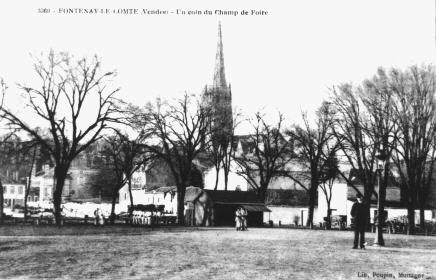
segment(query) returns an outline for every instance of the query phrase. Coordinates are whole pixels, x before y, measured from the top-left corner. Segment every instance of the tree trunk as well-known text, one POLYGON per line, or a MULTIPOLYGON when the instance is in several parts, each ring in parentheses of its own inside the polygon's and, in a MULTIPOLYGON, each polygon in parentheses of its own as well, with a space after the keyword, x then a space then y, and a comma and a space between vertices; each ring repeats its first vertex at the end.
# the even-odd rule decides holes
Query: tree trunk
POLYGON ((56 166, 55 169, 55 189, 53 193, 53 199, 54 213, 56 225, 60 226, 62 223, 61 209, 62 199, 62 193, 66 178, 68 170, 68 167, 60 166, 56 166))
POLYGON ((227 191, 228 185, 228 178, 229 172, 226 170, 224 170, 224 190, 227 191))
POLYGON ((306 226, 311 228, 312 230, 313 228, 313 222, 314 210, 316 199, 316 193, 317 189, 316 186, 317 186, 315 181, 314 180, 311 184, 309 191, 309 207, 308 216, 306 224, 306 226))
POLYGON ((130 200, 130 209, 129 214, 130 218, 132 215, 134 202, 133 204, 133 200, 132 189, 131 182, 131 178, 129 178, 128 181, 128 188, 130 200))
POLYGON ((111 211, 110 217, 109 221, 110 219, 110 223, 112 226, 115 222, 115 211, 116 199, 118 194, 118 190, 115 190, 112 194, 111 211))
POLYGON ((178 224, 180 225, 184 225, 184 201, 186 186, 178 186, 177 195, 177 214, 178 224))
POLYGON ((419 201, 419 207, 420 227, 423 229, 425 229, 425 198, 424 191, 422 190, 420 190, 419 201))
POLYGON ((409 206, 408 209, 408 225, 407 234, 410 235, 414 235, 415 233, 415 210, 413 206, 409 206))
POLYGON ((264 203, 266 198, 267 186, 268 185, 264 186, 262 185, 261 184, 260 189, 256 190, 257 195, 259 200, 264 203))
POLYGON ((31 181, 31 177, 29 177, 28 181, 26 183, 25 193, 24 200, 24 223, 28 222, 27 221, 28 206, 27 203, 30 190, 31 181))
POLYGON ((424 205, 420 204, 419 211, 420 209, 420 227, 425 230, 425 209, 424 205))
POLYGON ((216 172, 216 178, 214 190, 217 190, 218 185, 219 181, 219 173, 220 169, 219 168, 215 168, 216 172))
MULTIPOLYGON (((383 231, 383 227, 385 220, 384 213, 384 209, 386 194, 386 189, 388 181, 388 172, 386 168, 385 170, 383 180, 383 182, 379 176, 378 187, 379 185, 378 195, 377 216, 377 235, 376 240, 378 241, 378 245, 383 246, 384 246, 383 231)), ((380 175, 381 177, 381 172, 380 175)))
POLYGON ((309 205, 308 217, 306 222, 306 226, 310 228, 311 229, 313 229, 313 219, 314 211, 314 207, 313 205, 309 205))
POLYGON ((327 229, 331 229, 331 208, 329 200, 327 203, 327 216, 326 227, 327 229))
POLYGON ((415 219, 415 211, 416 207, 417 195, 416 187, 413 187, 410 192, 410 196, 408 208, 408 234, 410 235, 414 235, 416 234, 415 219))
POLYGON ((370 189, 365 187, 363 196, 364 198, 363 200, 365 204, 366 202, 367 207, 366 208, 366 230, 370 230, 371 232, 371 198, 373 190, 373 188, 370 189))
POLYGON ((4 198, 3 193, 4 195, 4 189, 3 185, 1 181, 1 178, 0 180, 0 225, 3 224, 3 220, 4 214, 3 216, 4 208, 3 210, 4 206, 4 198))
POLYGON ((24 204, 24 223, 28 222, 27 221, 28 205, 27 206, 28 198, 29 194, 32 180, 33 169, 35 164, 36 154, 36 148, 34 148, 33 153, 31 165, 30 170, 28 174, 28 179, 25 191, 24 204))

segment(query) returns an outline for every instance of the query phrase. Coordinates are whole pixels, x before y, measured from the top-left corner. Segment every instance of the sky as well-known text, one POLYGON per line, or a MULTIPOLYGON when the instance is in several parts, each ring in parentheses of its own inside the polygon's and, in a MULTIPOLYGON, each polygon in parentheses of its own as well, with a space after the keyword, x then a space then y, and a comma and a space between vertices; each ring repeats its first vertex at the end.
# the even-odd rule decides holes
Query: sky
POLYGON ((226 77, 232 88, 233 104, 248 116, 261 109, 274 119, 278 111, 283 112, 288 124, 301 122, 301 112, 306 111, 311 115, 328 95, 330 87, 345 82, 351 82, 356 85, 375 74, 378 67, 406 67, 412 64, 433 63, 436 58, 435 35, 435 4, 433 0, 388 0, 230 1, 37 1, 36 1, 21 1, 1 0, 0 5, 1 42, 0 47, 0 75, 9 85, 8 96, 15 99, 16 110, 27 113, 18 100, 20 94, 15 83, 35 84, 31 55, 52 50, 69 52, 77 57, 98 55, 103 63, 103 68, 110 70, 116 69, 118 74, 114 84, 121 87, 119 98, 140 105, 152 100, 159 96, 171 99, 181 97, 184 92, 200 94, 206 84, 212 84, 216 51, 218 22, 222 25, 226 77), (110 14, 74 14, 62 12, 70 8, 89 8, 110 9, 110 14), (168 15, 130 14, 119 14, 118 12, 134 9, 141 9, 168 11, 168 15), (177 11, 202 11, 211 10, 213 15, 177 15, 177 11), (216 10, 231 12, 230 15, 215 15, 216 10), (268 15, 250 15, 252 11, 264 11, 268 15), (42 13, 42 9, 50 9, 50 13, 42 13), (249 15, 241 15, 242 10, 248 11, 249 15))

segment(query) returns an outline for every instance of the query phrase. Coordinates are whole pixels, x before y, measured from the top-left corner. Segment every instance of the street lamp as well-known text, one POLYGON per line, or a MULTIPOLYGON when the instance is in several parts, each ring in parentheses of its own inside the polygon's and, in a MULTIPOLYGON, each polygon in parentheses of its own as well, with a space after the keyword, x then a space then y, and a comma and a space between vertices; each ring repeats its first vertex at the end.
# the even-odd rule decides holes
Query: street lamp
POLYGON ((376 156, 377 160, 377 164, 378 180, 378 184, 377 207, 377 217, 375 221, 377 223, 375 235, 375 238, 373 246, 383 246, 385 245, 383 237, 383 231, 384 209, 382 209, 381 200, 380 202, 381 186, 382 188, 381 183, 382 171, 383 173, 385 167, 385 163, 387 159, 387 155, 384 152, 384 150, 385 149, 381 148, 376 156))

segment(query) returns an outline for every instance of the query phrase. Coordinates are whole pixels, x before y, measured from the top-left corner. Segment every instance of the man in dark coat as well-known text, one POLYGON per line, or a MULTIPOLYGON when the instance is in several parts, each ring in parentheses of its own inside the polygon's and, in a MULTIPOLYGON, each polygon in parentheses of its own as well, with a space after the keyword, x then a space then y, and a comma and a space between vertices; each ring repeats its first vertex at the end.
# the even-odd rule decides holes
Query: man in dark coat
POLYGON ((365 248, 365 236, 364 238, 367 219, 367 215, 368 211, 367 206, 363 201, 363 199, 362 195, 358 194, 356 198, 357 201, 353 204, 351 211, 351 216, 353 217, 354 221, 354 242, 353 249, 357 249, 359 243, 360 248, 363 249, 365 248), (359 235, 360 237, 360 243, 359 240, 359 235))

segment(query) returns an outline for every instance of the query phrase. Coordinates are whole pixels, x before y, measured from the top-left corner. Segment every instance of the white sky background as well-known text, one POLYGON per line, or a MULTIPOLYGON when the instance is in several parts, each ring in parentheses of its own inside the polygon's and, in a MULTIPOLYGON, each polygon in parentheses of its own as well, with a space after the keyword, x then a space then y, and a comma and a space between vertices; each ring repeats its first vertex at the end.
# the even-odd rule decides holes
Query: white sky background
POLYGON ((121 88, 120 97, 136 104, 144 104, 158 96, 170 98, 179 97, 186 91, 190 93, 200 93, 206 84, 212 84, 216 50, 218 21, 221 20, 227 81, 232 85, 233 105, 238 107, 246 114, 251 114, 265 106, 268 113, 278 110, 284 113, 288 124, 301 121, 301 109, 312 114, 328 94, 328 87, 344 82, 360 83, 363 79, 371 77, 379 66, 389 67, 394 66, 405 67, 411 64, 431 63, 436 60, 435 43, 435 5, 433 0, 384 0, 240 1, 132 1, 28 1, 1 1, 0 5, 1 42, 0 47, 0 74, 10 86, 9 95, 18 96, 16 82, 31 84, 34 74, 31 65, 30 53, 46 52, 51 48, 57 51, 67 51, 77 56, 98 54, 102 59, 104 68, 108 70, 115 69, 119 72, 116 82, 121 88), (222 10, 261 9, 269 11, 269 16, 215 16, 139 15, 81 15, 37 14, 37 8, 120 8, 170 9, 222 10))

